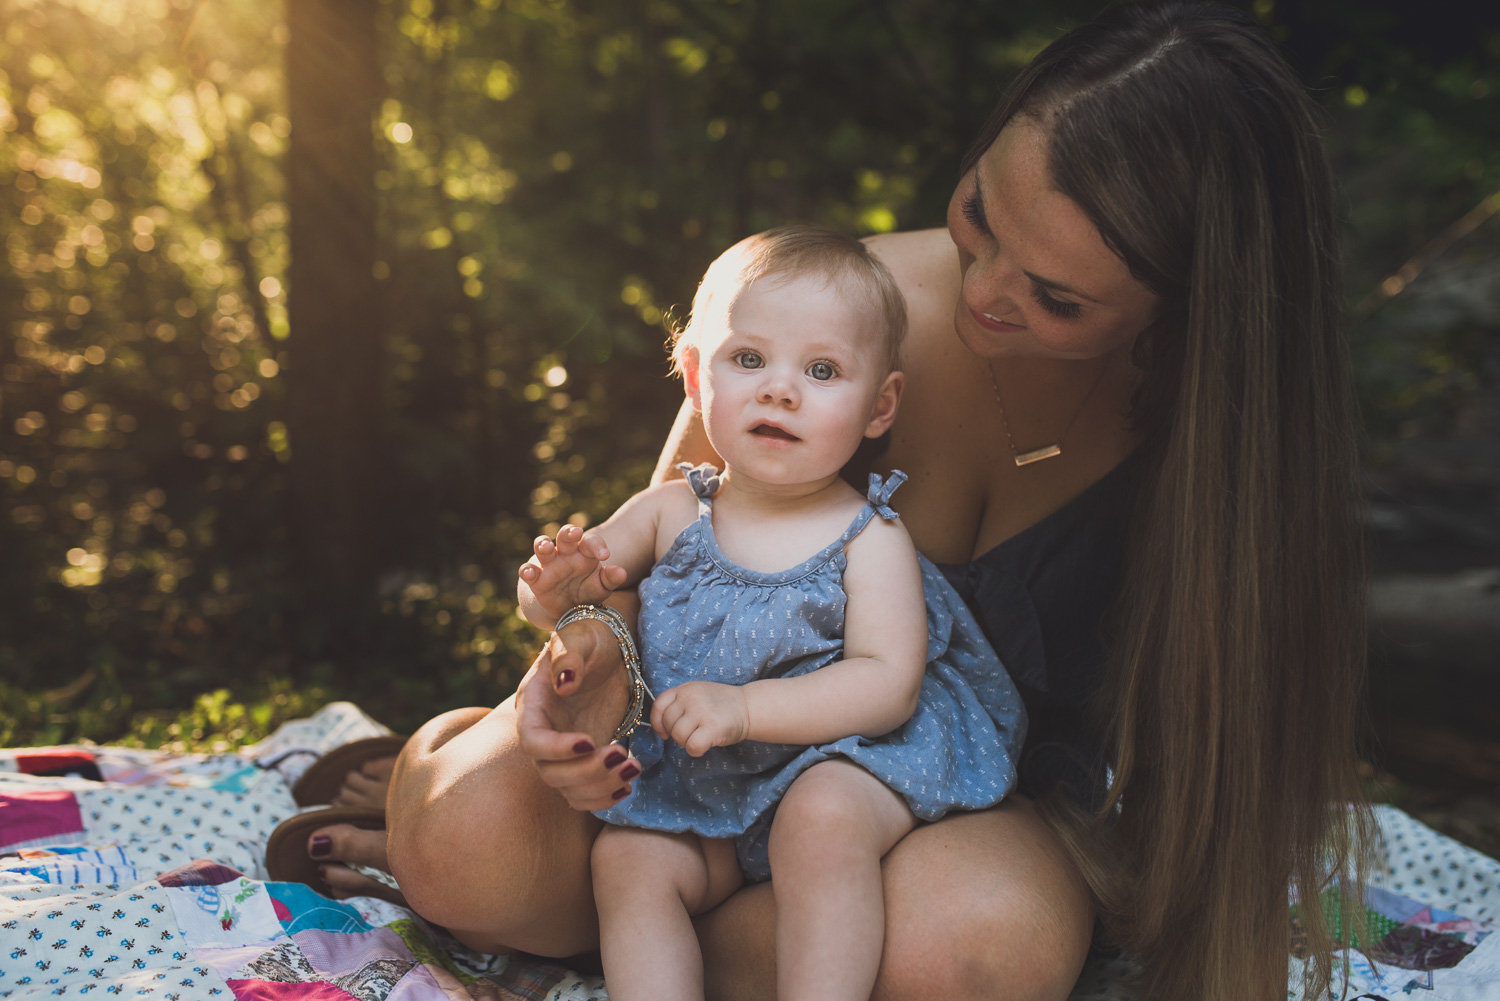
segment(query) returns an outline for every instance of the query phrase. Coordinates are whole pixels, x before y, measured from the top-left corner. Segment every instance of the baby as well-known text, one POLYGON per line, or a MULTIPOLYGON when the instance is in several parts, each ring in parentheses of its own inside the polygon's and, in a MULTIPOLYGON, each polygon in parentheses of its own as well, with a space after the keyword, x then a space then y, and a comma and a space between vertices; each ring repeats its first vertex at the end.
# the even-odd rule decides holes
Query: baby
POLYGON ((724 469, 682 467, 687 476, 635 495, 594 532, 565 528, 555 542, 540 538, 518 584, 521 609, 531 623, 548 629, 575 604, 604 602, 615 588, 639 584, 641 649, 646 683, 655 694, 649 724, 627 738, 642 769, 633 795, 598 815, 609 823, 593 845, 592 868, 606 981, 613 1001, 703 998, 702 958, 690 918, 716 906, 747 880, 774 878, 778 991, 781 999, 869 998, 884 945, 882 857, 921 820, 994 804, 1010 790, 1026 721, 1016 690, 960 599, 916 549, 888 500, 905 475, 873 476, 863 497, 839 476, 863 439, 883 434, 895 417, 904 381, 898 366, 906 309, 891 275, 856 239, 810 227, 782 227, 739 242, 710 266, 673 348, 675 365, 724 469))

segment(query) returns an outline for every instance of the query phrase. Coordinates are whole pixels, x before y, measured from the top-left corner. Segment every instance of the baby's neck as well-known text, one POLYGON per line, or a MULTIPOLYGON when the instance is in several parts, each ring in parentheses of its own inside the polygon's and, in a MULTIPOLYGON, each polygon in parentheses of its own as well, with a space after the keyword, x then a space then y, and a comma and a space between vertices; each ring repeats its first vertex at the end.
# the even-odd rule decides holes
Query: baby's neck
POLYGON ((716 503, 729 500, 735 508, 768 516, 796 516, 818 511, 847 500, 851 489, 837 474, 811 482, 790 484, 767 483, 727 468, 722 472, 719 490, 716 494, 716 503))
POLYGON ((739 565, 760 572, 778 572, 798 565, 836 540, 863 503, 860 495, 837 475, 815 483, 791 485, 766 485, 727 471, 713 500, 713 528, 719 547, 728 558, 739 565))

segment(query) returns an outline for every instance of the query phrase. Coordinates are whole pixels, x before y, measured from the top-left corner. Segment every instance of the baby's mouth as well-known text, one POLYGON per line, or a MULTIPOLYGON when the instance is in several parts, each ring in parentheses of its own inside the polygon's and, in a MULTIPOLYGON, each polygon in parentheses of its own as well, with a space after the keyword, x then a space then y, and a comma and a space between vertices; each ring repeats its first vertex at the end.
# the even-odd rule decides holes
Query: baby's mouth
POLYGON ((785 430, 770 424, 763 423, 752 428, 751 433, 757 435, 795 441, 800 440, 785 430))

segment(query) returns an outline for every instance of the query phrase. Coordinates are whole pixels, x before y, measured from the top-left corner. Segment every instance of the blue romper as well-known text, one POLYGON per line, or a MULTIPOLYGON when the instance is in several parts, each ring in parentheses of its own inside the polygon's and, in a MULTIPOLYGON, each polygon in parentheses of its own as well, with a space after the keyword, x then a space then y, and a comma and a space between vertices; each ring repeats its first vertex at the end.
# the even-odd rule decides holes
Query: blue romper
MULTIPOLYGON (((1017 756, 1025 738, 1026 716, 1018 692, 963 601, 934 565, 919 555, 929 628, 928 663, 916 710, 906 724, 879 738, 852 736, 818 747, 746 741, 692 758, 676 743, 664 742, 644 723, 627 741, 643 768, 631 796, 597 816, 618 825, 733 839, 747 881, 769 879, 768 837, 775 808, 798 773, 817 762, 840 755, 862 766, 904 798, 918 819, 934 821, 952 809, 983 809, 1001 800, 1015 785, 1017 756)), ((906 475, 871 476, 867 503, 840 537, 801 565, 775 573, 754 572, 728 561, 714 539, 711 497, 720 482, 712 466, 682 467, 699 501, 699 519, 683 530, 639 587, 641 652, 647 684, 655 694, 694 679, 740 685, 757 679, 803 675, 842 658, 845 598, 842 582, 847 546, 873 516, 897 518, 887 501, 906 475)))

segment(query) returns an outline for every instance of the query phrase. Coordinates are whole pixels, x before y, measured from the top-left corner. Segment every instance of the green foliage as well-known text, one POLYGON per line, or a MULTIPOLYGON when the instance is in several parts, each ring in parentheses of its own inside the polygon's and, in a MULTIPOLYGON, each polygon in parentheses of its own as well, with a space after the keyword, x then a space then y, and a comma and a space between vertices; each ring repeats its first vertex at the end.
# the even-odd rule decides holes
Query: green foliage
MULTIPOLYGON (((282 6, 245 0, 0 0, 0 370, 0 740, 19 743, 127 736, 144 742, 248 739, 324 696, 352 698, 397 728, 462 703, 494 703, 513 687, 537 638, 513 613, 512 579, 534 533, 599 520, 644 483, 681 393, 664 379, 664 325, 713 256, 738 237, 783 220, 818 221, 859 233, 942 225, 959 155, 1007 78, 1093 4, 930 0, 379 0, 386 92, 370 138, 381 155, 379 265, 390 335, 371 345, 386 373, 383 422, 369 429, 385 456, 380 572, 371 601, 338 627, 314 615, 295 574, 287 470, 297 459, 297 430, 286 413, 286 379, 296 377, 299 332, 288 328, 289 259, 283 173, 291 129, 282 92, 282 6)), ((1329 105, 1332 143, 1348 201, 1351 301, 1360 302, 1427 241, 1500 185, 1492 128, 1500 44, 1477 28, 1446 48, 1406 48, 1407 24, 1335 5, 1314 12, 1255 2, 1329 105)), ((1495 377, 1496 329, 1477 321, 1393 323, 1414 297, 1381 298, 1355 329, 1366 409, 1377 435, 1445 432, 1495 377)))

